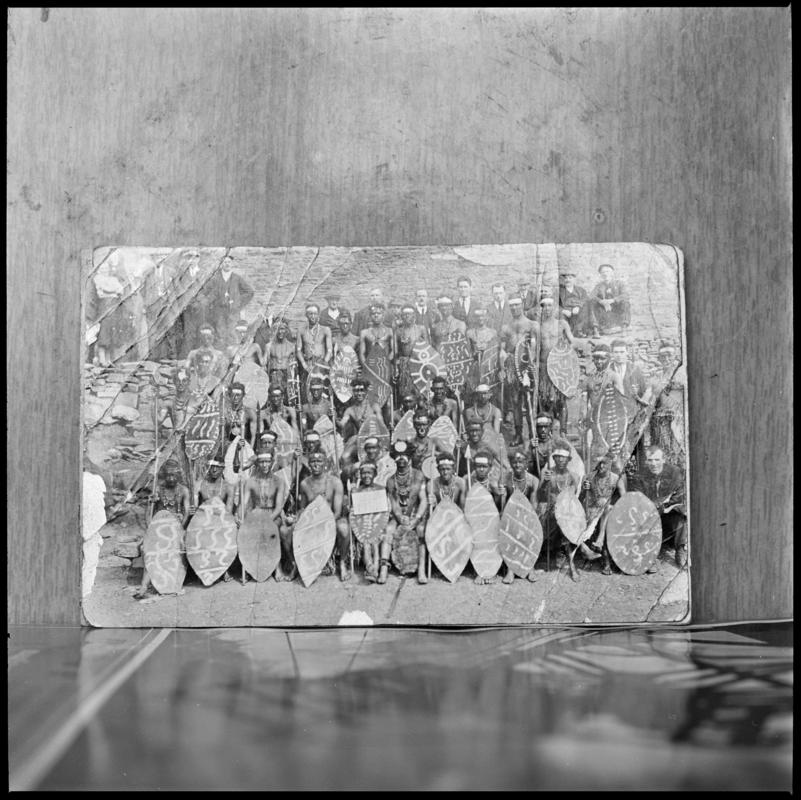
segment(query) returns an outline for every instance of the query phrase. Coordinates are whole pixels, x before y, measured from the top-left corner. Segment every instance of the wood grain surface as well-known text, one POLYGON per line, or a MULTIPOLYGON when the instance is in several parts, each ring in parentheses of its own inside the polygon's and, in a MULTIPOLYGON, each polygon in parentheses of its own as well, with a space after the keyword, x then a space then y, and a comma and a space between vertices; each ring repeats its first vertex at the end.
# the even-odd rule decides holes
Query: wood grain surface
POLYGON ((357 245, 627 241, 670 242, 685 251, 691 447, 693 621, 785 618, 792 615, 792 403, 790 10, 736 8, 595 10, 223 9, 12 9, 8 17, 7 288, 9 621, 23 623, 72 624, 80 620, 80 250, 100 245, 357 245))

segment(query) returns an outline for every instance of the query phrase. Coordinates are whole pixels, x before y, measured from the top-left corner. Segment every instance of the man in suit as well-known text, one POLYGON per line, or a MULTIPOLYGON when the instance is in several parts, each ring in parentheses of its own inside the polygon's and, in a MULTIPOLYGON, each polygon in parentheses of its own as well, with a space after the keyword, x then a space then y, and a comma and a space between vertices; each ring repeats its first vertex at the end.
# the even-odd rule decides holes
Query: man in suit
POLYGON ((227 253, 223 260, 220 270, 214 274, 209 282, 209 292, 211 303, 211 314, 221 344, 226 345, 235 342, 234 325, 240 317, 242 310, 253 298, 254 290, 242 276, 233 271, 233 257, 227 253))
POLYGON ((575 284, 576 273, 574 269, 570 268, 560 272, 559 301, 559 308, 560 316, 567 321, 574 336, 584 336, 588 326, 587 312, 588 308, 588 295, 586 289, 575 284))
POLYGON ((426 289, 418 289, 415 294, 415 323, 425 328, 429 341, 431 337, 431 332, 433 324, 439 319, 439 315, 434 309, 429 306, 428 294, 426 289))
POLYGON ((346 310, 339 307, 341 296, 339 292, 333 289, 324 296, 328 306, 320 313, 320 324, 329 328, 334 332, 339 329, 339 318, 341 313, 346 310))
POLYGON ((620 376, 620 385, 622 389, 622 393, 626 399, 626 404, 629 408, 629 419, 633 417, 639 405, 643 405, 648 402, 644 397, 648 388, 648 384, 644 374, 641 369, 629 361, 628 354, 628 349, 625 341, 621 339, 615 339, 611 345, 612 359, 611 370, 620 376))
POLYGON ((521 278, 518 281, 517 293, 523 301, 523 310, 524 316, 535 321, 538 319, 538 301, 535 290, 531 288, 529 279, 521 278))
POLYGON ((460 276, 457 281, 457 286, 458 298, 453 310, 453 317, 458 320, 465 322, 467 328, 473 328, 477 327, 478 323, 475 313, 477 307, 477 303, 472 297, 472 282, 470 278, 465 276, 460 276))
POLYGON ((631 318, 631 310, 628 290, 624 281, 615 278, 614 268, 609 264, 602 264, 598 269, 601 280, 596 285, 590 294, 588 301, 588 309, 589 323, 593 330, 593 335, 616 332, 620 327, 624 330, 630 326, 631 318))
POLYGON ((503 328, 511 319, 511 313, 508 306, 504 284, 497 283, 492 286, 492 302, 488 308, 487 323, 490 327, 494 328, 499 337, 503 328))

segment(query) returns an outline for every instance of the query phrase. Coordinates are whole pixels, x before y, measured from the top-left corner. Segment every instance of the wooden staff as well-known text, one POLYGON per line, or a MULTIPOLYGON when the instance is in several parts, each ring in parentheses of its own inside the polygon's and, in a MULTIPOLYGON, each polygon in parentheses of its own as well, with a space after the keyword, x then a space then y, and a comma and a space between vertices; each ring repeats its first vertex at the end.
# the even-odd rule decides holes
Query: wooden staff
MULTIPOLYGON (((459 445, 461 443, 464 432, 463 408, 459 392, 456 390, 457 408, 458 417, 457 421, 458 425, 457 433, 459 437, 459 445)), ((457 445, 456 462, 456 473, 458 476, 458 472, 461 460, 461 447, 457 445)))
MULTIPOLYGON (((335 470, 339 470, 339 456, 337 446, 337 422, 334 398, 334 392, 333 387, 330 387, 330 403, 333 426, 333 438, 335 462, 335 470)), ((353 532, 349 523, 349 546, 350 566, 351 574, 354 570, 354 549, 353 532)), ((351 508, 352 497, 350 481, 349 480, 348 493, 348 508, 351 508)))
POLYGON ((153 402, 156 420, 154 441, 155 441, 153 468, 153 490, 149 502, 148 508, 147 525, 149 526, 153 516, 153 512, 157 491, 158 469, 158 458, 159 446, 158 442, 159 436, 158 418, 159 394, 158 387, 154 376, 153 380, 154 394, 153 402))

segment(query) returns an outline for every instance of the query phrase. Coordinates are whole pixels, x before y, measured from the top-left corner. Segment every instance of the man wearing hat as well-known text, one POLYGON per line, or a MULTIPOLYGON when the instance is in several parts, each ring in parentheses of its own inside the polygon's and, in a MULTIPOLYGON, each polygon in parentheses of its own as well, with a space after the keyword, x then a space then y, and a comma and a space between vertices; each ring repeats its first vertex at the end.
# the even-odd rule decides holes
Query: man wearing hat
POLYGON ((431 327, 431 341, 433 346, 438 350, 442 342, 450 340, 454 338, 459 338, 459 333, 463 338, 466 333, 466 326, 464 322, 453 317, 453 303, 450 297, 443 295, 438 298, 436 302, 439 320, 433 323, 431 327))
POLYGON ((276 581, 292 581, 296 575, 296 567, 292 550, 292 530, 285 525, 282 512, 286 498, 285 483, 273 474, 275 462, 274 455, 266 450, 257 454, 254 472, 245 484, 243 495, 243 519, 253 509, 264 509, 270 513, 279 530, 279 536, 281 547, 281 558, 275 572, 276 581))
POLYGON ((576 273, 574 268, 570 267, 559 272, 560 283, 558 300, 559 299, 560 316, 569 324, 572 334, 581 337, 586 335, 588 326, 587 313, 587 305, 588 293, 584 288, 575 284, 576 273))
MULTIPOLYGON (((163 510, 169 511, 177 517, 185 529, 190 517, 192 504, 189 489, 179 482, 180 474, 180 467, 177 461, 173 459, 169 459, 164 462, 159 472, 162 481, 155 490, 155 495, 153 507, 153 515, 163 510)), ((133 596, 137 600, 145 598, 149 587, 151 583, 147 568, 143 567, 142 579, 139 588, 133 596)))
POLYGON ((428 501, 426 487, 426 479, 420 471, 412 467, 410 454, 411 450, 407 442, 401 440, 394 444, 391 453, 396 465, 396 472, 388 478, 386 489, 390 506, 390 516, 386 530, 386 547, 384 552, 389 554, 399 528, 416 531, 418 545, 417 581, 421 584, 427 583, 426 564, 425 524, 428 508, 428 501))
POLYGON ((537 492, 538 510, 543 530, 543 544, 539 559, 545 561, 549 568, 553 561, 559 569, 564 565, 564 561, 568 556, 568 542, 557 522, 555 515, 556 499, 562 491, 570 491, 577 495, 579 487, 578 479, 566 469, 571 456, 569 443, 562 439, 555 439, 551 453, 554 468, 543 467, 540 483, 537 492))
POLYGON ((341 295, 337 290, 331 289, 325 294, 325 298, 327 305, 322 311, 320 315, 320 324, 330 328, 332 332, 338 329, 340 316, 346 309, 340 308, 340 304, 341 295))
POLYGON ((443 498, 449 498, 463 511, 467 492, 466 484, 463 478, 459 477, 455 474, 455 461, 453 457, 447 454, 439 454, 436 459, 436 466, 438 474, 431 482, 431 493, 436 503, 442 502, 443 498))
POLYGON ((501 433, 502 415, 500 409, 491 403, 492 393, 488 384, 482 383, 476 387, 472 404, 465 406, 463 417, 466 426, 475 421, 481 422, 483 429, 501 433))
POLYGON ((593 336, 625 330, 629 327, 631 319, 631 309, 628 289, 624 281, 616 278, 614 267, 609 264, 601 264, 598 269, 600 279, 591 292, 588 299, 588 314, 593 336))
POLYGON ((512 413, 515 432, 512 447, 522 445, 522 432, 524 415, 528 415, 528 396, 530 376, 523 372, 525 358, 531 359, 530 351, 527 355, 524 350, 533 351, 536 324, 523 315, 523 300, 518 297, 511 297, 508 302, 511 318, 502 330, 500 358, 509 406, 512 413))

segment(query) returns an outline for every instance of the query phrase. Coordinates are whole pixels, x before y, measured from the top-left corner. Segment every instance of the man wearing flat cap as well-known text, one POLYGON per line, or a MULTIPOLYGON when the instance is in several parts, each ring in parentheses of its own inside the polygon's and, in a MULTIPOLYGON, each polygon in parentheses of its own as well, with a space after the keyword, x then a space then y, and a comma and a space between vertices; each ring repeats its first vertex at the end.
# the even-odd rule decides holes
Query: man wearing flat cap
POLYGON ((587 305, 588 293, 584 288, 576 284, 576 274, 574 268, 570 267, 560 271, 559 277, 560 281, 558 300, 559 300, 559 314, 569 325, 574 336, 582 337, 587 335, 588 331, 587 305))

